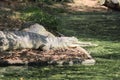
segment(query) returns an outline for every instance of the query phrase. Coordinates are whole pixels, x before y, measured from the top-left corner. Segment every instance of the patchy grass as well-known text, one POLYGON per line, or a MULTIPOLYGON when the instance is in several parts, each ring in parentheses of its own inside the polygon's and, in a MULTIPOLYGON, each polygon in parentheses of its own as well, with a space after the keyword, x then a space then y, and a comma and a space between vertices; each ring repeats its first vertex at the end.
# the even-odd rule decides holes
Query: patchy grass
POLYGON ((76 12, 78 13, 68 14, 70 15, 66 14, 62 19, 62 25, 60 25, 59 30, 60 32, 66 34, 64 35, 72 36, 70 35, 78 36, 78 38, 82 36, 83 37, 87 36, 85 37, 89 38, 90 37, 94 38, 93 37, 98 39, 98 38, 100 39, 111 40, 109 41, 113 40, 117 40, 119 39, 120 41, 120 35, 119 37, 120 33, 119 34, 120 26, 119 28, 120 22, 119 24, 120 17, 119 17, 120 15, 116 12, 78 12, 80 13, 76 12))
POLYGON ((57 24, 58 26, 59 20, 56 16, 51 15, 48 13, 39 8, 40 7, 35 6, 31 6, 29 7, 28 7, 22 10, 21 13, 21 19, 27 22, 29 21, 41 24, 47 27, 46 28, 50 29, 48 30, 52 29, 50 30, 55 29, 56 29, 57 24))
POLYGON ((97 44, 100 46, 96 47, 86 48, 91 54, 96 61, 96 64, 92 66, 77 65, 71 66, 48 66, 40 67, 42 66, 34 67, 28 67, 26 66, 18 68, 16 66, 15 68, 13 67, 1 68, 1 70, 0 75, 1 73, 0 79, 9 80, 33 80, 119 80, 120 78, 120 53, 119 55, 120 51, 119 32, 118 34, 120 27, 119 29, 120 22, 119 24, 120 16, 117 12, 106 13, 100 12, 95 13, 91 12, 92 13, 88 13, 78 12, 80 13, 69 14, 71 13, 64 15, 59 15, 61 18, 62 22, 58 27, 60 32, 68 36, 72 36, 73 35, 77 37, 82 41, 89 41, 97 44))

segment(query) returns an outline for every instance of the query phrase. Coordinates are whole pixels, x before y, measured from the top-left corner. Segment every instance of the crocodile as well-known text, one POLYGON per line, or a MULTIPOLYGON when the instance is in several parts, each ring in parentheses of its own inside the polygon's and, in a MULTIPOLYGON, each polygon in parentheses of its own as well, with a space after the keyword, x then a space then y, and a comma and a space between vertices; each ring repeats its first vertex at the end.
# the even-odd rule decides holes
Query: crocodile
POLYGON ((47 50, 54 49, 52 50, 61 49, 65 49, 70 47, 74 47, 81 46, 81 42, 79 42, 77 38, 73 37, 53 37, 55 38, 51 37, 47 37, 39 34, 29 32, 21 31, 0 31, 0 51, 10 50, 17 49, 22 49, 27 48, 36 49, 41 48, 43 50, 47 50))

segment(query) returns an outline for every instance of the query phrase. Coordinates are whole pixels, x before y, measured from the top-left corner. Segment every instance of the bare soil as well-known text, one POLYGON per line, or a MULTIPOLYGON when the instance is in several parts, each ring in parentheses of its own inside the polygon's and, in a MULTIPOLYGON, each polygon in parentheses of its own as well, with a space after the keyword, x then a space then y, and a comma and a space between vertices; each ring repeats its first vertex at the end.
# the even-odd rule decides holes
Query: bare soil
POLYGON ((108 9, 108 8, 100 5, 98 0, 74 0, 74 3, 68 3, 67 6, 68 4, 68 9, 75 11, 82 11, 86 12, 97 11, 107 11, 108 9))

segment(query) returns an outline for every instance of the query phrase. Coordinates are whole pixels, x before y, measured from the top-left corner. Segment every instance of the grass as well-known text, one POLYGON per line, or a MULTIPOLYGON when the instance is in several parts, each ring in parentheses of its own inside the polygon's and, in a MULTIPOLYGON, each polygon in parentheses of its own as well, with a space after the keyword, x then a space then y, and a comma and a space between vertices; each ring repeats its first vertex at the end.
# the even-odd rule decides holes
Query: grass
POLYGON ((18 66, 13 67, 9 66, 10 67, 1 67, 0 70, 0 80, 119 80, 120 78, 120 32, 119 34, 120 29, 119 24, 120 26, 119 20, 120 22, 120 14, 117 12, 76 12, 72 13, 60 14, 58 16, 60 17, 62 22, 57 26, 59 30, 58 31, 68 36, 74 36, 78 38, 79 40, 84 41, 89 41, 93 43, 100 45, 97 47, 86 48, 91 54, 96 61, 96 64, 91 66, 78 65, 68 66, 50 66, 52 65, 46 66, 36 66, 32 67, 28 66, 24 66, 16 67, 18 66))

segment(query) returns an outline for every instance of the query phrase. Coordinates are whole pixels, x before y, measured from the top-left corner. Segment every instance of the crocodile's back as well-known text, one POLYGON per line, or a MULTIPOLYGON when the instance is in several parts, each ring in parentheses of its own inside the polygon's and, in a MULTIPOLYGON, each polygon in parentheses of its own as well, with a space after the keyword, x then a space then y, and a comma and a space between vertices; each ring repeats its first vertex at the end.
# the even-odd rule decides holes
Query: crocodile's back
POLYGON ((47 37, 40 35, 39 35, 35 33, 20 31, 0 31, 0 44, 1 42, 0 48, 4 48, 4 47, 6 48, 2 50, 6 50, 16 49, 27 48, 35 48, 36 49, 40 47, 40 46, 45 44, 46 42, 45 38, 47 37), (4 44, 5 42, 6 40, 6 44, 4 44))

